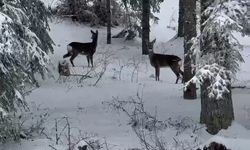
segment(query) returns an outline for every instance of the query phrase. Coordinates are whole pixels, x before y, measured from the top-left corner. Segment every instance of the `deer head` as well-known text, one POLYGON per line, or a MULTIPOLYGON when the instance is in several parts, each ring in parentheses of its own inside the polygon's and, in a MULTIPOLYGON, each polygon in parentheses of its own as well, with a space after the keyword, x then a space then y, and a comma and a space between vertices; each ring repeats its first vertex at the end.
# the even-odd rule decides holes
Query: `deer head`
POLYGON ((92 29, 91 31, 92 35, 91 40, 92 38, 93 42, 97 43, 98 37, 98 31, 97 29, 95 33, 92 29))
POLYGON ((149 42, 148 46, 149 50, 149 54, 153 53, 153 51, 154 45, 156 41, 156 37, 153 41, 149 42))

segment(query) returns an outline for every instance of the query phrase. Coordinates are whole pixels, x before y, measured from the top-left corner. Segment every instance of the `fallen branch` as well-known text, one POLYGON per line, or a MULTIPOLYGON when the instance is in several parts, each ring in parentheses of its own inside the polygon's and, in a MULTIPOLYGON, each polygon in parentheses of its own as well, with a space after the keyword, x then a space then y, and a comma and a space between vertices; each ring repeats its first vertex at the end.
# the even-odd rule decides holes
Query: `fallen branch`
POLYGON ((48 146, 50 147, 54 150, 58 150, 56 148, 51 145, 48 146))
POLYGON ((242 86, 233 86, 230 88, 235 89, 237 88, 242 89, 246 89, 244 88, 249 89, 250 89, 250 88, 244 85, 242 86))

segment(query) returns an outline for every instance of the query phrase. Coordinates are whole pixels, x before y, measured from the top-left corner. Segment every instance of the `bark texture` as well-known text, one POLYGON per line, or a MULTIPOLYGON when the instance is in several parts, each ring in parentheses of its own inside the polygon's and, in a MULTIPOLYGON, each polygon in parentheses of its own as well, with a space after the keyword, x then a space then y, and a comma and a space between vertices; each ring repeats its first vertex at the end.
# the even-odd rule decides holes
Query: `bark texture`
MULTIPOLYGON (((184 82, 188 82, 194 75, 194 72, 192 68, 192 64, 195 64, 195 60, 191 60, 195 58, 192 57, 191 47, 192 47, 191 39, 197 36, 196 31, 196 0, 185 0, 183 2, 185 14, 184 15, 184 58, 184 82)), ((184 92, 184 99, 195 99, 197 98, 196 89, 196 85, 192 83, 191 83, 184 92)), ((179 0, 181 1, 183 0, 179 0)))
POLYGON ((142 54, 145 55, 149 54, 149 50, 148 45, 149 41, 150 29, 150 23, 149 25, 150 17, 150 0, 143 0, 142 3, 142 54))
MULTIPOLYGON (((207 79, 201 87, 201 109, 200 122, 206 124, 207 128, 207 131, 211 134, 216 134, 222 129, 227 129, 231 124, 234 119, 233 105, 232 100, 232 95, 230 90, 230 93, 224 93, 223 98, 224 99, 219 99, 211 98, 207 95, 209 94, 207 88, 211 83, 207 79)), ((228 85, 227 89, 228 87, 229 89, 232 88, 228 85)))
MULTIPOLYGON (((218 100, 214 97, 209 97, 208 88, 212 83, 209 79, 206 79, 202 85, 201 86, 201 107, 200 122, 207 125, 207 131, 211 134, 216 134, 222 129, 227 129, 231 124, 234 119, 234 115, 233 106, 232 100, 231 85, 227 85, 227 89, 228 88, 230 92, 228 94, 227 92, 223 93, 223 98, 218 100)), ((212 0, 201 0, 201 13, 214 1, 212 0)), ((209 48, 208 45, 210 43, 206 43, 206 41, 201 41, 201 50, 203 51, 209 48)), ((205 23, 203 22, 209 17, 208 16, 201 16, 201 24, 205 23)), ((203 26, 201 26, 201 33, 202 35, 203 26)))
POLYGON ((112 17, 111 10, 111 0, 106 0, 106 4, 107 18, 107 44, 111 44, 111 28, 112 22, 111 24, 112 20, 111 15, 112 17))
POLYGON ((184 35, 184 15, 185 9, 184 11, 184 6, 187 6, 183 4, 186 3, 185 0, 179 0, 179 11, 178 26, 178 31, 177 36, 179 37, 183 37, 184 35))

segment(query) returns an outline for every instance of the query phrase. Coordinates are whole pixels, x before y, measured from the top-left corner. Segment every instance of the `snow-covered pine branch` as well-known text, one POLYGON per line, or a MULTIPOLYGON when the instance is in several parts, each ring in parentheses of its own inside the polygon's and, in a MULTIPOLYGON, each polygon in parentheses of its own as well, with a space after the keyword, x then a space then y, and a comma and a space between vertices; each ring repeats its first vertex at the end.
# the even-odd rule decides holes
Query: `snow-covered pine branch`
POLYGON ((244 0, 226 0, 220 1, 216 0, 214 4, 206 9, 203 13, 203 15, 209 16, 206 21, 202 24, 203 28, 201 36, 201 40, 204 40, 200 43, 205 43, 208 48, 201 50, 201 57, 203 57, 203 65, 216 63, 223 66, 232 71, 232 73, 236 73, 239 68, 239 62, 243 62, 243 59, 240 53, 242 47, 239 43, 237 39, 234 37, 233 32, 236 31, 240 32, 243 31, 242 21, 247 11, 246 5, 244 0))
POLYGON ((247 9, 245 0, 215 0, 213 4, 208 7, 202 14, 208 17, 201 26, 202 29, 200 37, 192 40, 193 45, 192 48, 194 57, 198 54, 200 57, 198 66, 198 70, 194 78, 189 82, 199 81, 201 84, 205 79, 209 79, 210 83, 209 92, 211 97, 215 97, 217 99, 221 99, 222 93, 225 92, 229 92, 228 85, 230 85, 230 80, 235 73, 239 70, 239 63, 244 62, 244 61, 240 53, 242 47, 236 38, 234 37, 233 32, 244 32, 245 28, 245 24, 247 9), (200 47, 204 49, 199 50, 200 47), (198 44, 201 43, 202 45, 198 44))
POLYGON ((244 0, 241 1, 237 0, 226 0, 222 1, 217 1, 211 6, 206 9, 203 15, 209 16, 203 24, 203 28, 201 36, 202 43, 205 43, 207 47, 205 50, 202 50, 201 55, 204 59, 203 65, 216 63, 223 66, 232 71, 233 75, 237 72, 239 68, 239 62, 243 62, 243 59, 240 53, 242 47, 234 36, 233 33, 234 31, 241 32, 244 28, 242 20, 245 18, 247 11, 246 5, 244 0))
POLYGON ((18 112, 27 106, 24 100, 24 93, 30 88, 38 85, 34 74, 39 74, 43 77, 49 72, 48 65, 50 61, 47 53, 54 51, 52 46, 53 42, 47 32, 48 28, 48 18, 49 12, 40 0, 11 0, 13 1, 6 0, 2 0, 3 4, 0 9, 0 32, 1 30, 0 39, 0 95, 0 142, 11 140, 18 140, 21 130, 18 124, 18 112))
POLYGON ((185 84, 187 85, 191 83, 197 83, 202 84, 205 82, 209 81, 210 83, 208 88, 207 88, 209 95, 209 97, 215 98, 218 100, 222 99, 223 97, 223 93, 228 92, 226 93, 230 92, 228 88, 230 85, 230 79, 228 79, 228 77, 230 73, 226 68, 221 66, 217 64, 212 64, 210 65, 206 65, 201 68, 197 71, 195 76, 188 82, 185 84))

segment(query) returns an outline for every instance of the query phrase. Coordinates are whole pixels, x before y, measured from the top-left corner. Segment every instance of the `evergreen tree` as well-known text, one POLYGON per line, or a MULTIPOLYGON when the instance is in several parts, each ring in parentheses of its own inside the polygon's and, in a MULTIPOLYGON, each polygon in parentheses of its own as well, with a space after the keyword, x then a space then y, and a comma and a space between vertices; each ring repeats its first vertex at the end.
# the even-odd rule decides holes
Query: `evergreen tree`
POLYGON ((184 0, 179 0, 179 11, 178 26, 178 30, 177 37, 183 37, 184 35, 184 17, 185 13, 184 8, 187 6, 185 5, 186 1, 184 0))
POLYGON ((135 22, 135 25, 128 25, 131 27, 136 27, 135 31, 136 29, 137 31, 138 29, 139 35, 141 31, 142 37, 142 54, 148 54, 148 48, 150 33, 150 18, 153 18, 155 22, 156 20, 157 22, 158 18, 154 16, 151 12, 159 12, 160 10, 160 3, 164 2, 162 1, 164 0, 122 0, 127 11, 129 7, 130 7, 132 11, 136 12, 140 15, 134 16, 135 17, 139 19, 140 25, 137 25, 135 22))
MULTIPOLYGON (((86 22, 91 24, 91 26, 99 25, 106 26, 109 21, 108 18, 110 14, 107 13, 109 13, 106 9, 106 5, 108 1, 104 0, 60 0, 59 4, 55 10, 57 15, 64 18, 67 17, 71 17, 72 21, 86 22)), ((110 9, 112 17, 112 25, 116 26, 121 24, 122 22, 123 16, 123 12, 124 12, 121 6, 122 5, 120 1, 112 0, 110 0, 110 5, 111 9, 110 9)))
POLYGON ((196 75, 190 82, 197 82, 201 83, 201 115, 200 122, 207 125, 207 131, 212 134, 216 134, 222 129, 227 129, 231 124, 234 119, 231 88, 231 81, 232 75, 236 73, 239 68, 239 63, 244 61, 240 53, 242 47, 232 33, 233 31, 244 32, 244 24, 245 25, 247 9, 245 0, 201 0, 201 9, 202 13, 201 22, 201 36, 196 40, 200 40, 200 45, 201 51, 194 50, 200 54, 199 69, 196 74, 196 75))
POLYGON ((44 78, 49 71, 48 66, 47 66, 50 62, 47 54, 53 51, 52 45, 53 43, 47 31, 48 27, 48 20, 49 12, 40 0, 2 0, 2 5, 0 9, 0 32, 1 30, 0 39, 0 95, 0 142, 3 142, 11 140, 19 140, 21 129, 19 122, 20 112, 26 108, 28 108, 24 100, 24 96, 31 87, 38 86, 38 84, 35 78, 35 74, 39 74, 44 78))

